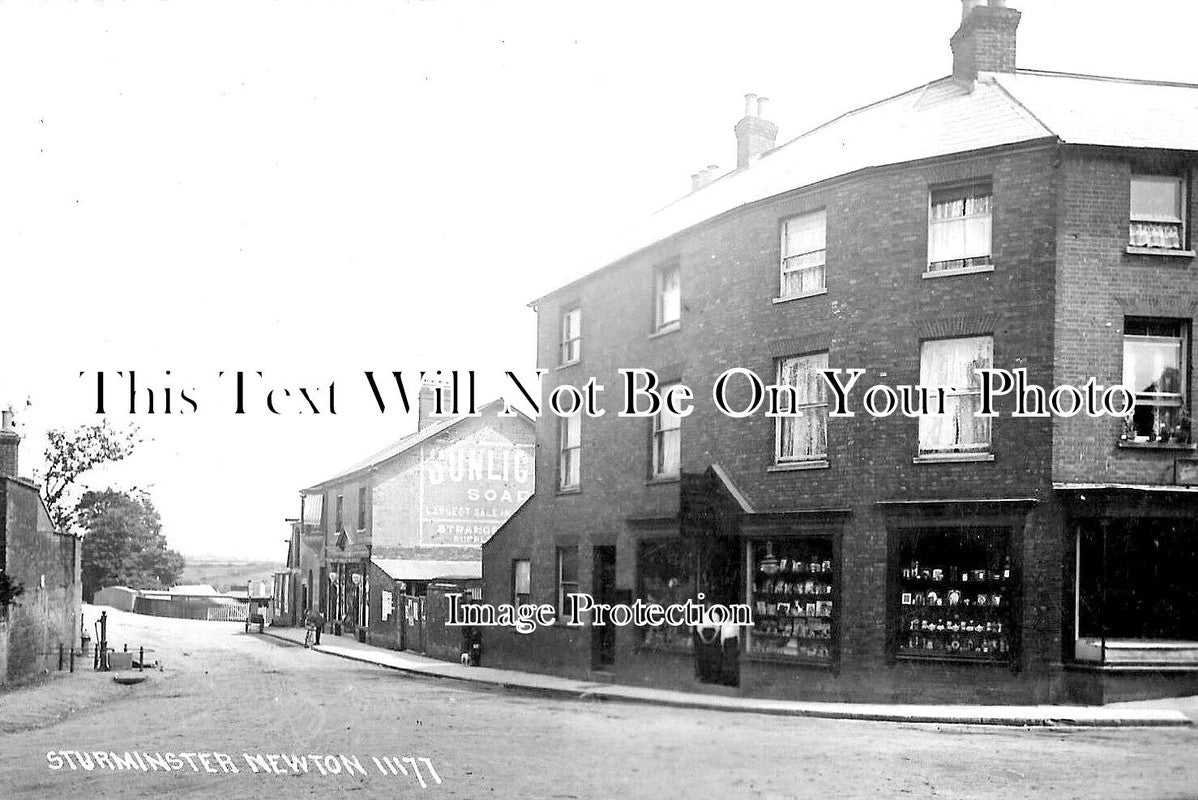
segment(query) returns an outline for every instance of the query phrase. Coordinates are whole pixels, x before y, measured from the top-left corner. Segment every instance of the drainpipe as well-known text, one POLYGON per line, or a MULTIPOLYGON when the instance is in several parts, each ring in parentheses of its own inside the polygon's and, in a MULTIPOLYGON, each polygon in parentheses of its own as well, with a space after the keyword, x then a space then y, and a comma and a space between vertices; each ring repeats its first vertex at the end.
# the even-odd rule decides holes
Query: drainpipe
POLYGON ((1103 518, 1099 523, 1101 534, 1101 594, 1099 615, 1100 621, 1101 643, 1101 664, 1106 665, 1107 633, 1108 576, 1108 538, 1109 520, 1103 518))

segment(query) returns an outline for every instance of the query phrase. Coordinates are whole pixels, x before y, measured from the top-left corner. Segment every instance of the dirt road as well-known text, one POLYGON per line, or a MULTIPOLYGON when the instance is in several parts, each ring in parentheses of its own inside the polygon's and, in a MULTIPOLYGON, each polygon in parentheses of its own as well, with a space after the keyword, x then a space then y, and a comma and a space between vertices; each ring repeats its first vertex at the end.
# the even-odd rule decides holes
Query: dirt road
POLYGON ((113 642, 150 647, 165 667, 140 686, 118 687, 109 676, 86 671, 0 696, 0 798, 322 796, 508 798, 821 798, 928 797, 1177 798, 1198 796, 1198 732, 1192 729, 1092 730, 1027 730, 833 721, 553 700, 411 677, 241 632, 241 625, 154 618, 112 613, 113 642))

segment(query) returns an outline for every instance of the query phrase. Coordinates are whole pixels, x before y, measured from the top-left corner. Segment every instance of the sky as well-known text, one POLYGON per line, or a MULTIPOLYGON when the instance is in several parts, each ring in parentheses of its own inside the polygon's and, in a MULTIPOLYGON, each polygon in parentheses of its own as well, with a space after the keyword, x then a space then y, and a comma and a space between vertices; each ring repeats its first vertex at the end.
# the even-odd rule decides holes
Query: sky
MULTIPOLYGON (((611 242, 651 212, 689 191, 691 174, 710 164, 735 166, 734 126, 749 91, 765 96, 782 143, 837 114, 949 74, 949 41, 962 13, 956 0, 825 2, 513 1, 307 2, 131 0, 114 2, 0 3, 0 330, 4 338, 0 403, 14 406, 22 436, 21 473, 38 477, 46 429, 96 422, 96 372, 106 374, 108 419, 117 427, 136 422, 146 440, 129 460, 87 476, 90 487, 145 488, 160 510, 169 544, 185 554, 281 560, 300 491, 415 429, 415 414, 377 413, 362 371, 478 370, 480 400, 500 394, 505 369, 533 378, 536 318, 528 302, 593 267, 611 242), (337 384, 337 414, 313 414, 301 400, 281 398, 281 415, 265 410, 266 389, 308 387, 325 399, 330 381, 337 384), (246 414, 234 414, 232 372, 247 371, 246 414), (121 371, 133 371, 142 393, 131 416, 121 371), (156 391, 156 414, 145 413, 146 387, 156 391), (172 414, 161 413, 167 387, 172 391, 172 414)), ((1018 62, 1023 67, 1198 83, 1193 47, 1198 7, 1189 0, 1010 0, 1022 13, 1018 62)))

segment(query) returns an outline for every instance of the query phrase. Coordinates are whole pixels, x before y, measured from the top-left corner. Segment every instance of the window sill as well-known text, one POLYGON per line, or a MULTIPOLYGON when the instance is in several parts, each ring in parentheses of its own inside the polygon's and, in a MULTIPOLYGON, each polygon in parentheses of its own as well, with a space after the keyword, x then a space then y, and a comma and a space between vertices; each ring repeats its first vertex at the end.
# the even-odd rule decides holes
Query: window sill
POLYGON ((1124 449, 1157 450, 1164 451, 1193 451, 1198 450, 1198 444, 1191 443, 1148 441, 1143 442, 1127 440, 1118 440, 1117 447, 1124 449))
POLYGON ((1145 255, 1159 257, 1186 258, 1190 259, 1195 258, 1196 254, 1194 250, 1187 250, 1159 248, 1152 248, 1133 246, 1127 246, 1126 253, 1134 255, 1145 255))
POLYGON ((654 333, 649 334, 648 339, 654 339, 675 333, 681 330, 681 323, 673 323, 657 329, 654 333))
POLYGON ((573 486, 569 487, 558 487, 556 491, 556 495, 574 495, 581 494, 581 490, 580 486, 573 486))
POLYGON ((926 280, 947 277, 983 273, 990 273, 994 271, 994 264, 986 264, 973 266, 939 270, 934 271, 930 270, 924 272, 921 277, 926 280))
POLYGON ((575 359, 575 360, 563 363, 559 365, 556 369, 561 370, 576 366, 581 363, 581 359, 575 359))
POLYGON ((650 485, 673 484, 680 483, 681 479, 680 475, 674 475, 672 476, 654 476, 646 479, 645 484, 650 485))
POLYGON ((779 472, 802 471, 829 468, 829 462, 825 459, 814 459, 805 461, 785 462, 777 463, 766 468, 766 472, 779 472))
POLYGON ((771 302, 774 304, 780 304, 803 299, 825 295, 827 294, 827 289, 826 288, 816 291, 802 294, 773 298, 771 302))
POLYGON ((918 456, 912 459, 912 464, 961 463, 992 462, 996 459, 993 454, 988 452, 964 452, 960 453, 931 453, 918 456))

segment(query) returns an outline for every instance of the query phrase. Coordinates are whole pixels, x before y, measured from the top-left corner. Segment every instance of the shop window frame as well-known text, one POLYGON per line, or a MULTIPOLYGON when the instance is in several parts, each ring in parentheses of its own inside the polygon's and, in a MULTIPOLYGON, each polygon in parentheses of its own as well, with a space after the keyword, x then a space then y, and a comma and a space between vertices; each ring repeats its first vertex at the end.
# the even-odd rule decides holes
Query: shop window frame
POLYGON ((767 542, 774 542, 784 546, 788 543, 819 539, 828 541, 831 549, 831 575, 832 591, 826 598, 832 605, 829 621, 830 635, 828 641, 829 656, 825 658, 795 654, 756 652, 752 650, 753 629, 746 630, 742 638, 741 658, 751 662, 756 661, 826 669, 837 675, 841 665, 842 643, 842 580, 844 565, 842 553, 842 531, 822 530, 795 530, 754 532, 744 537, 743 548, 743 561, 744 601, 754 609, 754 628, 759 624, 756 608, 756 588, 757 571, 753 556, 755 546, 767 542))
POLYGON ((921 516, 888 526, 887 545, 887 573, 885 607, 886 653, 889 664, 908 663, 948 664, 1005 669, 1017 673, 1021 670, 1023 637, 1023 541, 1022 524, 985 519, 967 520, 956 517, 940 518, 921 516), (902 596, 905 589, 915 585, 903 579, 903 543, 911 537, 948 535, 959 533, 987 536, 1003 536, 1006 540, 1006 553, 1010 560, 1010 577, 1004 581, 1004 590, 1007 613, 1002 621, 1007 625, 1008 650, 1004 657, 998 658, 971 656, 955 653, 920 654, 901 651, 901 641, 911 633, 904 626, 905 617, 902 596))

